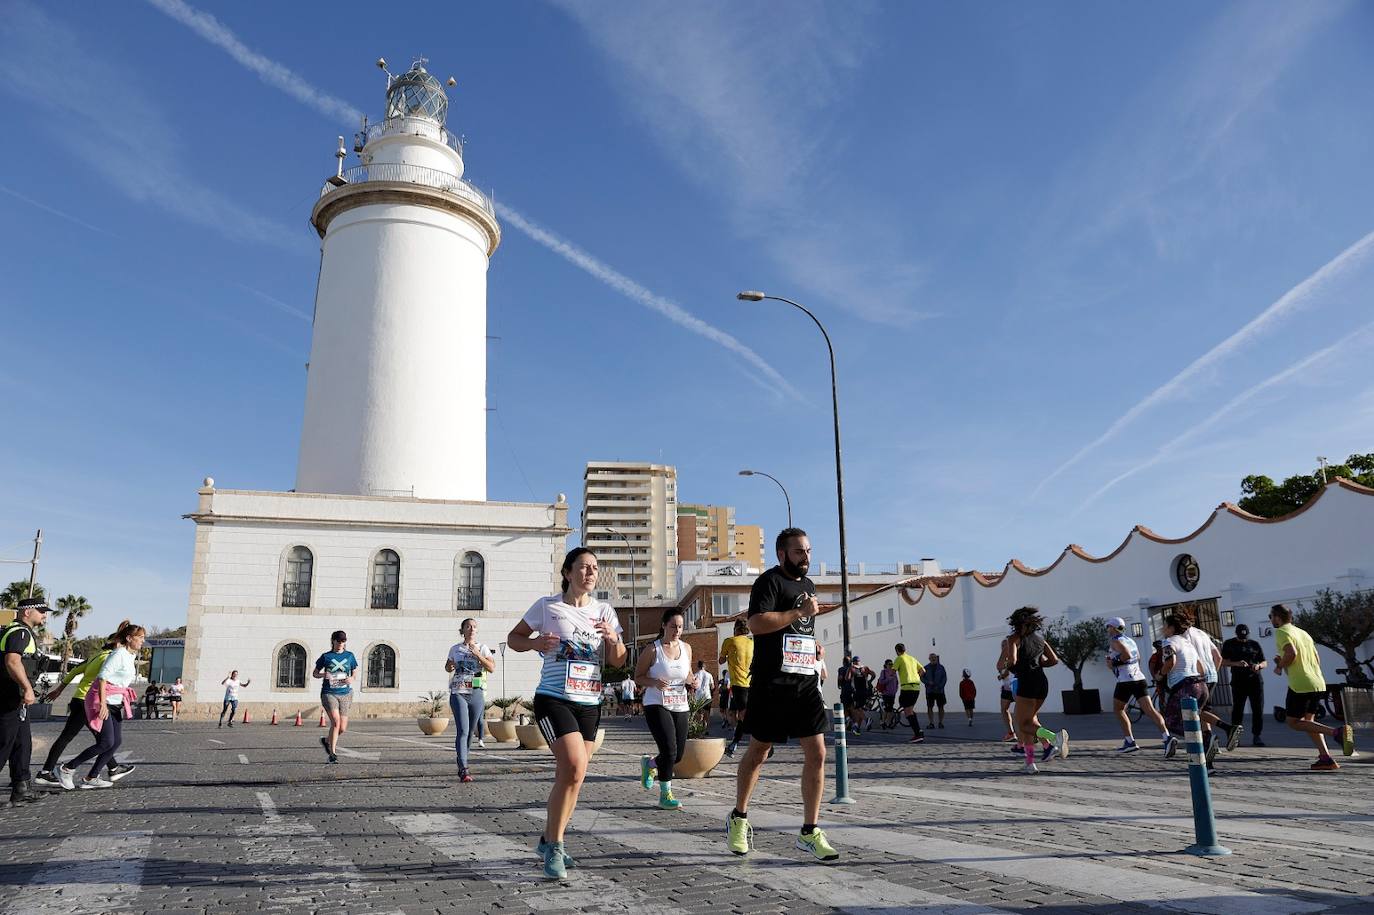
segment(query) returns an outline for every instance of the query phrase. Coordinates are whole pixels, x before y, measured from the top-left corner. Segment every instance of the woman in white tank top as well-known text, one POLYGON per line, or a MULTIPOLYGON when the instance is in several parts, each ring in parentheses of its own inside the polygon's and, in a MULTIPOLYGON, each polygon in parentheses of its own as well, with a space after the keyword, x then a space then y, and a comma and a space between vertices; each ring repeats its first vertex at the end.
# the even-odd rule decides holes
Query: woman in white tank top
POLYGON ((664 613, 660 636, 652 645, 652 650, 642 652, 636 667, 634 682, 644 688, 643 699, 644 714, 659 751, 656 758, 641 756, 640 784, 648 791, 656 779, 660 782, 659 807, 677 810, 681 805, 672 792, 673 766, 681 760, 686 748, 689 712, 689 692, 695 689, 697 676, 692 669, 691 649, 680 637, 685 624, 682 611, 673 608, 664 613))

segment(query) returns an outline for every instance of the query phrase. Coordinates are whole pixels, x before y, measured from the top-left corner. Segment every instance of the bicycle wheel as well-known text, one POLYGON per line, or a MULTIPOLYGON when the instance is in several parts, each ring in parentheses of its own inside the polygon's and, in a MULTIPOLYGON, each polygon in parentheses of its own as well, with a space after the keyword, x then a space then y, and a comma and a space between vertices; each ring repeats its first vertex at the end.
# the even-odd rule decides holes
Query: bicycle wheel
POLYGON ((1134 723, 1138 723, 1143 716, 1143 709, 1135 699, 1132 699, 1126 710, 1130 720, 1134 723))

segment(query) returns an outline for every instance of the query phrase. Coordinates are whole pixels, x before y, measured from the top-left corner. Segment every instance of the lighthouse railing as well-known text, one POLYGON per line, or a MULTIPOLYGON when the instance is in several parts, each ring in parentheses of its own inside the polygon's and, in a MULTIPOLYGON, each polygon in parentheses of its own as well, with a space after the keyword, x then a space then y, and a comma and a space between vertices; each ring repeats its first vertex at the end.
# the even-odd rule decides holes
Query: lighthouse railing
POLYGON ((418 184, 452 194, 475 204, 489 214, 495 216, 494 206, 488 196, 464 180, 442 170, 402 163, 375 163, 345 169, 342 174, 342 184, 336 178, 326 182, 322 188, 321 197, 340 187, 358 183, 384 181, 418 184))

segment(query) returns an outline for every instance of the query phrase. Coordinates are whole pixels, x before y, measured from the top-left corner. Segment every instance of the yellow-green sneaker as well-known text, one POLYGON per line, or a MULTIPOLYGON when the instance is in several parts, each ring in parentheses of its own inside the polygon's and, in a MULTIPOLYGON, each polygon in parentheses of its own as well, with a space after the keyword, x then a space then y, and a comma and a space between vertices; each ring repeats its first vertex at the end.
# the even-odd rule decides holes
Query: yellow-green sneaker
POLYGON ((656 767, 653 766, 649 755, 641 755, 641 772, 640 779, 642 787, 646 790, 651 790, 656 779, 656 767))
POLYGON ((742 856, 748 853, 752 846, 752 829, 745 817, 736 816, 732 811, 727 821, 728 847, 732 853, 742 856))
POLYGON ((1343 755, 1349 757, 1354 755, 1355 747, 1353 728, 1347 724, 1341 727, 1340 733, 1343 755))
POLYGON ((661 792, 658 806, 663 809, 676 810, 682 807, 681 801, 677 800, 671 790, 661 792))
POLYGON ((822 830, 818 828, 809 834, 799 834, 796 844, 797 849, 811 852, 819 860, 827 863, 837 861, 840 855, 827 841, 822 830))

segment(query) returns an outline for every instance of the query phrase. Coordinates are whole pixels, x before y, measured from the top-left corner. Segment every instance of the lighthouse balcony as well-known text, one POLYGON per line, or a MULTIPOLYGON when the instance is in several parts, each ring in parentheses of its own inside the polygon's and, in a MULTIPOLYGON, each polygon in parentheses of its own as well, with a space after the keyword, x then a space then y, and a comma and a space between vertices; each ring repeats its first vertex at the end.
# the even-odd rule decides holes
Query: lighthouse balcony
POLYGON ((400 135, 421 137, 444 144, 461 156, 463 152, 463 144, 461 139, 428 118, 420 117, 391 117, 382 122, 365 126, 355 137, 355 151, 360 152, 372 141, 380 138, 400 135))
POLYGON ((321 198, 344 187, 369 182, 405 183, 423 186, 456 196, 480 209, 495 219, 495 211, 491 199, 466 181, 451 174, 437 169, 403 163, 374 163, 370 165, 356 166, 343 171, 341 178, 336 177, 326 181, 321 190, 321 198))

